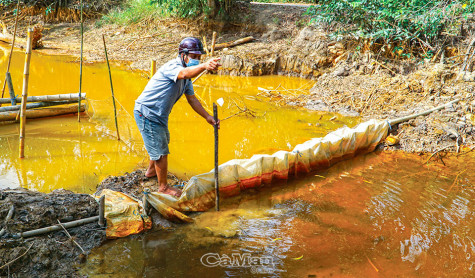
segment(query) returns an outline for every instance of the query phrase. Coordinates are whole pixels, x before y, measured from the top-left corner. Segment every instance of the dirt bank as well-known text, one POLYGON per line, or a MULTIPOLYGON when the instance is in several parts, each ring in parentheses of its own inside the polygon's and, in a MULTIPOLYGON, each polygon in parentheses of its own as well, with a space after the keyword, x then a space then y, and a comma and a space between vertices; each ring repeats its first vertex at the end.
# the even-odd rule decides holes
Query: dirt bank
MULTIPOLYGON (((458 146, 474 144, 473 129, 474 117, 472 113, 472 83, 463 81, 458 75, 464 52, 471 38, 464 38, 458 46, 448 46, 431 60, 406 60, 380 52, 374 53, 369 50, 363 52, 356 50, 354 41, 331 41, 326 31, 318 26, 307 26, 308 18, 304 15, 305 7, 255 5, 242 7, 242 13, 248 15, 235 22, 223 23, 198 21, 190 22, 167 19, 141 22, 130 26, 100 25, 97 21, 87 20, 84 37, 86 62, 104 61, 102 34, 106 36, 110 58, 132 70, 142 70, 147 77, 151 59, 157 60, 159 65, 176 56, 177 45, 182 38, 188 36, 206 37, 210 43, 212 30, 218 31, 218 43, 229 41, 252 35, 256 41, 216 52, 222 59, 222 66, 218 74, 242 75, 246 76, 272 74, 297 76, 314 79, 316 84, 311 91, 297 92, 294 97, 275 97, 276 91, 270 93, 269 99, 278 101, 282 105, 293 105, 305 107, 311 110, 331 111, 366 118, 391 119, 431 108, 457 98, 465 99, 451 108, 401 124, 391 131, 402 139, 399 144, 386 149, 432 153, 442 149, 456 151, 458 146)), ((30 21, 44 24, 43 52, 54 54, 62 53, 77 56, 79 52, 79 23, 48 24, 38 19, 30 21)), ((21 25, 20 34, 24 34, 25 25, 21 25)), ((7 29, 12 30, 11 23, 7 29)))
POLYGON ((105 231, 96 223, 92 223, 78 227, 68 229, 72 239, 67 236, 65 232, 61 231, 24 239, 11 238, 13 234, 58 224, 58 220, 62 222, 67 222, 98 215, 98 204, 92 197, 86 194, 76 194, 69 191, 59 190, 47 194, 23 190, 1 190, 0 195, 0 228, 6 228, 6 234, 0 238, 0 276, 5 277, 75 277, 76 266, 85 260, 87 255, 93 248, 100 245, 105 239, 105 231), (5 223, 8 212, 13 204, 14 208, 13 217, 5 223), (74 243, 72 238, 81 246, 84 252, 74 243))

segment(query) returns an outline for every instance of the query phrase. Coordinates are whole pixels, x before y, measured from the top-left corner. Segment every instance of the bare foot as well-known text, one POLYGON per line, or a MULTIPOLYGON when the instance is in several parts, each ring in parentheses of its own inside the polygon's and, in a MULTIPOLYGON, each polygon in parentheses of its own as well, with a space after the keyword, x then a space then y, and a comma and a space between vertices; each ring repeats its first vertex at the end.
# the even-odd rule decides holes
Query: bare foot
POLYGON ((145 177, 148 178, 156 177, 157 175, 155 170, 153 169, 154 170, 149 170, 145 173, 145 177))
POLYGON ((176 188, 170 187, 168 188, 168 192, 165 193, 168 194, 178 198, 179 197, 181 196, 182 192, 182 191, 176 188))
POLYGON ((160 186, 158 191, 161 193, 168 194, 166 195, 171 195, 176 197, 180 197, 182 193, 182 191, 178 189, 167 186, 160 186))

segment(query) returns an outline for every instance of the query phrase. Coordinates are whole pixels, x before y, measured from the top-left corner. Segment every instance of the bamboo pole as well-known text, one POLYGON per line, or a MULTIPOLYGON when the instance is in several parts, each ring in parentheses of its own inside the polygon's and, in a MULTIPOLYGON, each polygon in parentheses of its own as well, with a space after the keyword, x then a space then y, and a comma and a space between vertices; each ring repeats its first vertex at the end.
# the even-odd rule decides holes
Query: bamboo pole
MULTIPOLYGON (((11 102, 11 105, 16 105, 15 94, 11 78, 11 76, 10 72, 7 72, 6 75, 6 81, 8 85, 11 102)), ((0 105, 1 107, 1 103, 0 105)))
POLYGON ((33 29, 28 27, 27 40, 26 52, 25 63, 23 80, 22 103, 20 118, 20 132, 19 157, 24 159, 24 144, 25 136, 26 114, 26 105, 28 92, 29 70, 31 55, 32 41, 32 37, 33 29))
POLYGON ((210 53, 208 49, 206 38, 206 36, 203 36, 203 42, 204 48, 208 57, 210 57, 210 53))
POLYGON ((156 72, 156 60, 151 60, 151 65, 150 74, 150 78, 152 78, 156 72))
POLYGON ((99 220, 99 216, 94 216, 87 218, 78 220, 60 224, 55 225, 47 227, 20 233, 13 235, 13 238, 23 238, 35 236, 40 235, 47 233, 56 231, 61 230, 64 225, 65 229, 70 228, 98 221, 99 220))
MULTIPOLYGON (((76 105, 63 108, 46 108, 40 109, 26 110, 25 115, 26 119, 33 119, 38 118, 55 116, 69 114, 77 113, 78 110, 76 105)), ((16 121, 17 116, 19 111, 11 111, 9 112, 4 112, 0 113, 0 122, 5 121, 16 121)), ((85 112, 85 104, 81 104, 80 112, 85 112)))
POLYGON ((214 119, 216 123, 214 126, 215 142, 215 183, 216 203, 216 211, 219 211, 219 169, 218 164, 219 166, 218 159, 218 146, 219 140, 218 123, 217 125, 218 119, 218 114, 217 107, 216 103, 213 103, 213 109, 214 119))
POLYGON ((193 85, 202 75, 203 75, 208 71, 206 70, 205 70, 199 74, 192 82, 193 85))
MULTIPOLYGON (((10 64, 11 66, 11 60, 15 43, 17 28, 18 19, 19 13, 19 8, 20 0, 17 1, 17 6, 15 20, 14 31, 11 48, 10 50, 9 57, 7 65, 7 69, 6 71, 9 75, 10 64)), ((6 78, 2 89, 2 99, 4 96, 5 88, 7 80, 6 78)), ((0 105, 1 107, 1 103, 0 105)))
MULTIPOLYGON (((26 107, 27 111, 29 109, 33 109, 38 108, 55 106, 69 104, 73 103, 77 103, 77 99, 76 101, 72 101, 67 100, 67 101, 46 102, 31 103, 27 103, 26 107)), ((13 106, 0 107, 0 113, 5 112, 17 111, 21 109, 21 105, 11 105, 13 106)))
MULTIPOLYGON (((34 96, 28 96, 26 102, 33 102, 54 101, 61 101, 65 100, 78 101, 79 98, 77 94, 57 94, 59 95, 54 95, 34 96)), ((5 104, 10 103, 12 99, 8 98, 0 98, 0 103, 5 104)), ((22 98, 19 97, 14 99, 17 103, 21 103, 22 102, 22 98)), ((82 93, 81 95, 81 99, 85 99, 86 97, 86 93, 82 93)))
POLYGON ((449 102, 443 105, 441 105, 432 109, 427 110, 422 112, 399 118, 391 120, 388 121, 390 125, 393 125, 401 123, 417 117, 427 115, 431 113, 442 109, 448 106, 456 103, 462 100, 460 98, 449 102))
POLYGON ((83 1, 81 0, 80 3, 80 14, 81 12, 80 19, 81 23, 80 34, 81 39, 80 42, 80 70, 79 87, 79 91, 78 100, 79 98, 78 107, 78 122, 80 122, 80 118, 81 96, 80 98, 82 91, 82 81, 83 61, 83 1))
POLYGON ((217 44, 215 45, 214 50, 218 50, 220 49, 232 47, 249 42, 253 41, 254 39, 254 37, 250 36, 248 37, 242 38, 234 41, 217 44))
POLYGON ((217 33, 214 31, 212 35, 212 39, 211 52, 211 57, 215 56, 214 55, 215 46, 216 42, 217 33))
POLYGON ((116 107, 115 98, 114 93, 112 80, 110 66, 108 58, 107 50, 106 46, 105 37, 103 33, 103 37, 102 35, 104 45, 105 55, 107 63, 109 76, 111 89, 112 98, 114 110, 114 114, 116 130, 118 140, 120 140, 119 130, 118 125, 116 107))

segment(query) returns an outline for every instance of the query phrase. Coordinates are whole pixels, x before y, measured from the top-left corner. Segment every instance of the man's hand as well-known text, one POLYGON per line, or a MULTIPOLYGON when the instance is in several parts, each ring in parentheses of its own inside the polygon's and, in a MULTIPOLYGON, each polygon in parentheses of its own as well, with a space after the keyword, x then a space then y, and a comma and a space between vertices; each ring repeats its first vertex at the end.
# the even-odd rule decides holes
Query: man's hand
POLYGON ((219 62, 221 58, 213 58, 204 63, 206 70, 211 71, 217 70, 220 65, 221 67, 221 64, 219 62))
POLYGON ((206 118, 207 122, 212 125, 215 126, 216 124, 219 130, 220 127, 220 122, 219 118, 217 123, 216 123, 213 116, 209 115, 206 118))

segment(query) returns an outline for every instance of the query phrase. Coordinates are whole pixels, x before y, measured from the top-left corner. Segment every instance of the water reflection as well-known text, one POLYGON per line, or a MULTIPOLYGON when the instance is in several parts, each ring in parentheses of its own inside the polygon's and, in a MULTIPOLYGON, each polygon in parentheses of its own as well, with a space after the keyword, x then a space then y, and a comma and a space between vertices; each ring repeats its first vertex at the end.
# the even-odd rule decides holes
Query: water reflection
POLYGON ((123 239, 111 242, 96 251, 82 270, 92 277, 106 273, 118 273, 117 267, 131 277, 152 277, 159 273, 163 277, 341 277, 447 276, 471 276, 474 262, 474 231, 473 204, 474 190, 470 182, 475 178, 472 173, 463 171, 475 166, 475 157, 464 157, 445 161, 448 166, 434 164, 426 165, 421 157, 402 154, 374 153, 338 164, 327 170, 300 180, 248 192, 234 198, 225 200, 221 212, 211 211, 195 216, 195 224, 180 226, 172 231, 161 231, 140 236, 136 239, 123 239), (223 266, 204 267, 199 258, 208 253, 223 255, 238 254, 272 258, 274 264, 256 268, 223 266), (134 272, 124 269, 130 265, 130 257, 134 257, 134 272))

